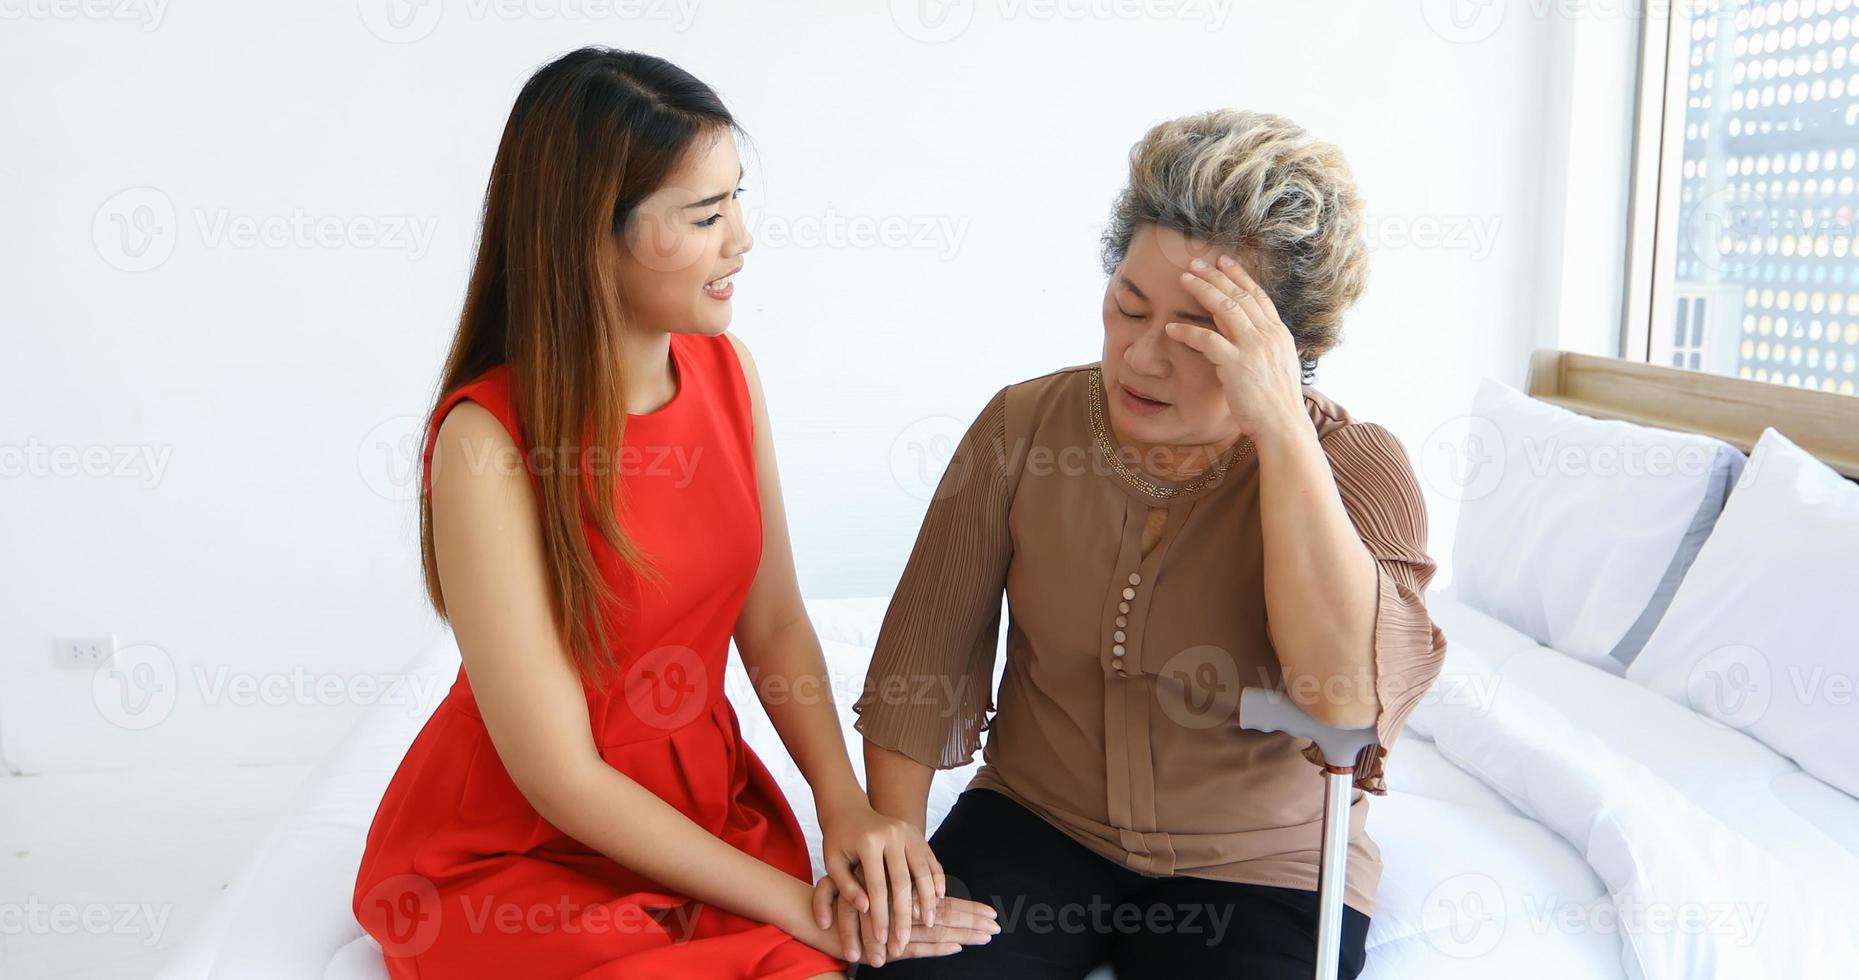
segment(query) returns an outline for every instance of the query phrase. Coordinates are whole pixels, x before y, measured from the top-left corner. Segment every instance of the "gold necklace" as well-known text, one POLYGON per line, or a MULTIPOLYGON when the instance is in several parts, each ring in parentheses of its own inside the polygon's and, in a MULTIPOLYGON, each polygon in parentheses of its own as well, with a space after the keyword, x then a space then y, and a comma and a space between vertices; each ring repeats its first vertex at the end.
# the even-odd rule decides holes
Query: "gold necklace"
POLYGON ((1103 392, 1099 368, 1093 367, 1088 371, 1090 420, 1098 447, 1110 465, 1126 483, 1154 497, 1165 499, 1197 491, 1220 480, 1232 465, 1251 451, 1252 445, 1250 438, 1242 436, 1238 447, 1212 469, 1188 483, 1173 487, 1165 487, 1152 482, 1127 466, 1115 450, 1107 431, 1101 407, 1103 392))

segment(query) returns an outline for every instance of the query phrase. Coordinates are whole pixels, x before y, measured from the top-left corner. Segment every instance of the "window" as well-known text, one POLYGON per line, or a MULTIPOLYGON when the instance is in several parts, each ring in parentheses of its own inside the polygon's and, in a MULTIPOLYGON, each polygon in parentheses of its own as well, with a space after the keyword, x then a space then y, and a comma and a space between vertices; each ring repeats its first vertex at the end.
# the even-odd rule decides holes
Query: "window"
POLYGON ((1855 223, 1855 179, 1859 177, 1859 3, 1854 0, 1686 0, 1644 22, 1633 255, 1651 257, 1630 267, 1625 356, 1656 363, 1852 395, 1859 382, 1859 227, 1855 223))

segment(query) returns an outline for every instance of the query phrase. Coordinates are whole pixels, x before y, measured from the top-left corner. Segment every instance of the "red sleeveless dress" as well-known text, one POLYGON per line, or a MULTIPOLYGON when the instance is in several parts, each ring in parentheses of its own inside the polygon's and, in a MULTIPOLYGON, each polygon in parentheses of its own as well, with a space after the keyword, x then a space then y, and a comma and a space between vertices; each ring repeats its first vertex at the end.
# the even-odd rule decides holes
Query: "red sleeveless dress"
MULTIPOLYGON (((778 928, 685 898, 570 838, 543 820, 515 786, 494 750, 462 667, 448 695, 413 742, 386 790, 370 828, 353 895, 353 913, 383 949, 389 974, 397 978, 804 978, 846 969, 846 962, 815 950, 778 928)), ((603 611, 619 664, 605 694, 585 686, 594 740, 603 759, 739 850, 811 884, 811 866, 802 830, 771 774, 744 741, 723 684, 728 643, 761 557, 762 523, 756 482, 750 396, 732 344, 722 336, 672 335, 671 349, 679 379, 678 394, 657 412, 629 416, 618 461, 623 524, 664 576, 660 587, 645 589, 590 530, 600 567, 633 612, 603 611)), ((508 370, 501 365, 447 395, 427 434, 422 487, 429 487, 432 433, 450 407, 467 397, 492 411, 527 455, 513 411, 508 370)))

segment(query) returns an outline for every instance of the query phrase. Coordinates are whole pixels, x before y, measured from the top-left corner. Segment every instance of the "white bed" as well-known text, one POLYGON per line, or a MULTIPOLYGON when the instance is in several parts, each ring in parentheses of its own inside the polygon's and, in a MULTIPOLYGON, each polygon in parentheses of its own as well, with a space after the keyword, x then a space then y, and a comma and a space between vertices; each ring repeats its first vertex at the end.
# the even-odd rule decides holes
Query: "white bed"
MULTIPOLYGON (((1539 814, 1523 808, 1452 760, 1461 743, 1484 741, 1474 726, 1504 704, 1530 693, 1577 711, 1573 721, 1630 760, 1657 767, 1701 809, 1796 866, 1826 869, 1848 884, 1859 881, 1859 802, 1828 788, 1746 736, 1720 727, 1622 679, 1552 651, 1437 591, 1429 608, 1452 641, 1446 673, 1390 757, 1390 794, 1372 802, 1371 831, 1381 844, 1385 864, 1364 978, 1545 977, 1635 976, 1620 934, 1599 923, 1610 891, 1583 849, 1539 814), (1463 730, 1438 745, 1424 733, 1456 724, 1463 730)), ((374 710, 311 777, 301 797, 162 975, 172 980, 218 978, 377 980, 386 976, 377 948, 350 916, 350 891, 366 828, 389 776, 433 704, 414 711, 399 705, 374 710)), ((825 646, 849 745, 857 748, 849 705, 861 679, 885 600, 819 600, 808 604, 825 646)), ((818 830, 807 789, 759 707, 739 697, 747 681, 735 662, 731 686, 746 735, 784 787, 813 845, 818 873, 818 830)), ((932 790, 931 822, 939 822, 974 770, 970 767, 939 773, 932 790)), ((449 641, 423 653, 408 669, 450 678, 459 662, 449 641)))
MULTIPOLYGON (((1473 405, 1487 481, 1465 487, 1451 569, 1460 587, 1429 592, 1427 607, 1449 641, 1445 669, 1388 757, 1389 795, 1372 801, 1369 827, 1384 859, 1364 978, 1648 978, 1652 979, 1859 976, 1859 714, 1851 691, 1858 675, 1859 491, 1772 429, 1752 437, 1765 416, 1814 438, 1823 455, 1859 478, 1859 445, 1836 396, 1558 352, 1539 352, 1531 369, 1533 399, 1488 381, 1473 405), (1686 685, 1712 679, 1725 652, 1756 672, 1760 711, 1701 700, 1686 685), (1696 418, 1678 431, 1617 421, 1647 415, 1649 392, 1696 418), (1625 458, 1701 463, 1633 471, 1591 467, 1625 458), (1587 466, 1540 467, 1544 447, 1587 466)), ((350 916, 350 890, 369 820, 397 762, 435 704, 376 707, 310 779, 302 796, 182 949, 164 977, 372 980, 386 976, 379 950, 350 916)), ((861 686, 886 599, 810 601, 855 767, 861 762, 850 707, 861 686)), ((733 658, 727 683, 748 740, 784 787, 818 858, 819 836, 809 793, 733 658)), ((972 776, 974 765, 937 774, 929 801, 932 830, 972 776)), ((456 675, 458 651, 443 641, 407 668, 430 681, 456 675)), ((445 682, 408 685, 443 696, 445 682)))

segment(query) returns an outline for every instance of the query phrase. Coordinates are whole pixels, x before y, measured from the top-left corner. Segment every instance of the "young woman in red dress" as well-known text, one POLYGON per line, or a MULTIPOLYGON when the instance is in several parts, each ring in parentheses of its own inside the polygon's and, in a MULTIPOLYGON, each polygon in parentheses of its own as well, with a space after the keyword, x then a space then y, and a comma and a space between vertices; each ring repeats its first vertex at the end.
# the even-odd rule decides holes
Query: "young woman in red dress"
POLYGON ((995 933, 992 908, 951 897, 920 831, 872 811, 849 763, 821 653, 797 586, 761 386, 748 351, 728 333, 733 278, 751 244, 736 196, 742 176, 734 121, 713 90, 672 64, 637 53, 586 47, 541 68, 521 90, 495 154, 474 271, 425 436, 421 506, 422 555, 430 600, 454 631, 464 663, 448 696, 413 742, 378 806, 356 881, 353 910, 397 978, 840 978, 849 961, 947 954, 995 933), (823 829, 827 876, 815 884, 801 828, 771 774, 745 743, 722 682, 732 636, 774 726, 812 788, 823 829), (858 911, 831 921, 841 893, 858 911))

